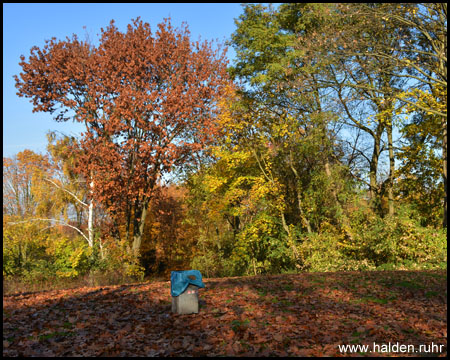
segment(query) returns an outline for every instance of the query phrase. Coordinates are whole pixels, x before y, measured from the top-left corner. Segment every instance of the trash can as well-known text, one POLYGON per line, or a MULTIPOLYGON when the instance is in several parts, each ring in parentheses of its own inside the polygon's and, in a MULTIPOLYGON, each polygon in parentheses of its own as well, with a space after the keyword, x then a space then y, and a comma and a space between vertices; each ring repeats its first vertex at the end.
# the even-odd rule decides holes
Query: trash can
POLYGON ((179 314, 187 314, 198 313, 199 308, 198 303, 198 289, 206 287, 202 281, 202 276, 199 270, 187 270, 185 271, 171 271, 171 284, 172 306, 172 312, 179 314))

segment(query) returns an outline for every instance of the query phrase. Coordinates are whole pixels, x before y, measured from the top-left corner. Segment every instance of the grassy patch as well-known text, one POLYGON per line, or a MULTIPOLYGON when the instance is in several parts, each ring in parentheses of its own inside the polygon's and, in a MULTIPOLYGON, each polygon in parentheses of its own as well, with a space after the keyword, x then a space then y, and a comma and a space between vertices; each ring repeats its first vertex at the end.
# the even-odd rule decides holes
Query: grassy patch
POLYGON ((248 319, 242 320, 244 321, 238 320, 236 319, 231 322, 231 327, 235 333, 247 327, 250 322, 248 319))
POLYGON ((259 289, 261 290, 258 290, 258 295, 262 297, 265 297, 267 294, 267 290, 263 289, 259 289))
POLYGON ((280 303, 285 306, 292 306, 293 304, 294 303, 290 301, 285 299, 281 299, 283 300, 280 300, 280 303))
POLYGON ((428 291, 425 293, 425 297, 430 298, 434 297, 439 295, 439 293, 435 291, 428 291))
POLYGON ((279 300, 277 296, 274 296, 267 301, 270 301, 272 303, 279 303, 279 300))
POLYGON ((423 274, 427 276, 429 276, 439 280, 444 280, 444 279, 446 280, 447 279, 447 275, 446 274, 432 273, 428 273, 424 272, 423 274))
POLYGON ((73 324, 69 322, 64 322, 63 327, 69 329, 73 328, 73 324))
POLYGON ((381 304, 385 304, 389 302, 389 300, 384 298, 377 298, 373 296, 365 296, 359 299, 349 301, 356 304, 361 303, 367 303, 372 302, 381 304))
POLYGON ((254 312, 255 310, 256 309, 252 306, 247 306, 246 309, 246 311, 250 312, 254 312))
POLYGON ((314 283, 322 284, 326 283, 326 280, 323 278, 313 278, 311 281, 314 283))
POLYGON ((403 287, 405 288, 418 290, 419 289, 423 289, 424 286, 423 285, 416 282, 405 280, 402 281, 395 284, 398 286, 403 287))
POLYGON ((52 333, 39 335, 39 338, 38 336, 39 341, 47 340, 58 336, 68 337, 76 335, 72 332, 54 332, 52 333))

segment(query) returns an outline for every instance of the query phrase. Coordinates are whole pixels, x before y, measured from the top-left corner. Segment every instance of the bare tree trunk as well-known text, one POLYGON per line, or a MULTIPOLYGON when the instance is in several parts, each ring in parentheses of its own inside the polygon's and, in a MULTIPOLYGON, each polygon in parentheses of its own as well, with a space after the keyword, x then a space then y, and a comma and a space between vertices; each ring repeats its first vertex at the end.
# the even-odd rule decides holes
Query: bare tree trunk
POLYGON ((308 234, 312 233, 312 230, 309 222, 303 211, 302 206, 301 194, 300 191, 297 191, 297 196, 298 204, 300 215, 302 220, 306 226, 308 234))
POLYGON ((299 254, 293 238, 293 235, 288 225, 287 225, 285 217, 283 212, 281 212, 282 225, 284 229, 287 232, 288 236, 288 240, 289 244, 288 244, 291 248, 295 259, 298 260, 299 258, 299 254))
POLYGON ((373 204, 378 194, 376 188, 377 190, 377 181, 376 177, 377 175, 378 161, 380 153, 380 136, 376 136, 378 137, 374 137, 374 147, 372 157, 370 163, 370 175, 369 173, 370 181, 370 200, 373 204))
POLYGON ((133 244, 132 248, 133 254, 136 258, 139 256, 142 239, 145 223, 146 216, 147 216, 149 201, 147 198, 142 205, 140 211, 135 212, 134 226, 133 233, 134 231, 133 240, 133 244))
POLYGON ((443 145, 442 149, 443 163, 443 171, 444 191, 444 205, 443 224, 443 228, 447 228, 447 125, 446 118, 443 118, 442 123, 443 121, 443 145))
MULTIPOLYGON (((339 211, 341 212, 341 219, 337 219, 339 220, 341 229, 343 229, 347 237, 351 240, 353 240, 353 237, 349 230, 351 228, 350 223, 346 215, 342 209, 341 205, 338 198, 336 191, 334 187, 332 187, 332 193, 333 199, 337 207, 338 207, 343 211, 339 211)), ((331 172, 328 159, 327 158, 324 166, 326 175, 327 175, 328 179, 331 179, 331 172)))
POLYGON ((100 252, 100 256, 101 260, 104 260, 105 258, 105 250, 104 252, 102 241, 100 237, 99 240, 99 244, 100 252))
POLYGON ((389 157, 389 168, 388 191, 388 206, 389 210, 388 211, 389 216, 394 216, 394 200, 393 189, 394 181, 395 163, 393 147, 392 122, 387 126, 388 147, 389 157))
MULTIPOLYGON (((312 233, 312 230, 309 222, 303 211, 302 206, 301 193, 299 189, 299 187, 297 187, 297 199, 300 216, 302 221, 305 225, 307 229, 308 234, 312 233)), ((293 156, 292 151, 291 149, 289 156, 289 163, 292 171, 296 179, 297 184, 301 183, 300 182, 300 178, 297 171, 293 165, 293 156)))
POLYGON ((94 243, 93 221, 93 200, 91 199, 88 210, 88 242, 90 247, 93 247, 94 243))
POLYGON ((94 240, 93 221, 93 211, 94 207, 93 200, 92 196, 93 196, 94 183, 93 179, 90 184, 91 199, 89 204, 88 211, 88 230, 89 246, 92 248, 94 244, 94 240))

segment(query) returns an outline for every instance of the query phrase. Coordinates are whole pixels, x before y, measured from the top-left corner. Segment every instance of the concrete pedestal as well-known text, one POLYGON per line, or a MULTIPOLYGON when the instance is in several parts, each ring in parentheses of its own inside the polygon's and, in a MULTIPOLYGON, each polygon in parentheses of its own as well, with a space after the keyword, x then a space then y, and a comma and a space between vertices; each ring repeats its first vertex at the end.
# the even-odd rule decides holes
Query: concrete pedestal
POLYGON ((172 312, 179 314, 187 314, 198 313, 199 306, 198 295, 198 287, 194 285, 190 284, 187 288, 183 293, 176 297, 172 297, 172 312))

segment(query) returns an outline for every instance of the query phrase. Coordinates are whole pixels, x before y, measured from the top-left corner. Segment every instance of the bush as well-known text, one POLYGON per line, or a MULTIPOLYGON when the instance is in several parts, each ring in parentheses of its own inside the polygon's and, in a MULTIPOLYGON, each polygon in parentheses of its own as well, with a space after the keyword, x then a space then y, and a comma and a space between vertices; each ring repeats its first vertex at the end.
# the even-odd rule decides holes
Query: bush
POLYGON ((353 218, 355 241, 353 249, 353 253, 347 251, 347 255, 357 259, 370 259, 378 268, 384 264, 392 264, 393 268, 401 266, 409 268, 432 268, 441 264, 447 261, 447 253, 446 230, 439 230, 432 227, 424 227, 420 225, 420 220, 407 206, 402 206, 397 208, 397 213, 395 217, 388 217, 382 218, 371 216, 361 216, 361 213, 355 213, 353 218))
POLYGON ((46 252, 46 248, 45 244, 48 238, 48 234, 42 232, 37 223, 20 223, 10 226, 4 218, 3 229, 3 276, 29 276, 30 273, 42 271, 46 268, 43 264, 45 262, 51 263, 52 259, 46 252))
POLYGON ((439 230, 429 227, 422 227, 413 221, 400 218, 381 220, 363 236, 367 245, 366 253, 373 259, 377 265, 388 263, 399 264, 415 264, 427 266, 435 265, 447 261, 447 254, 446 231, 439 230))
POLYGON ((279 219, 262 212, 252 223, 247 226, 238 234, 236 243, 230 259, 233 267, 233 271, 236 275, 251 274, 277 273, 294 267, 294 260, 292 250, 288 245, 288 239, 281 227, 279 219))
POLYGON ((346 255, 344 251, 342 251, 343 235, 327 232, 319 234, 315 233, 305 235, 299 249, 302 261, 302 269, 304 270, 316 272, 339 271, 371 270, 376 268, 370 259, 356 259, 346 255))
POLYGON ((301 235, 302 241, 299 247, 301 253, 302 269, 309 271, 331 271, 389 269, 423 269, 446 268, 447 252, 446 230, 436 229, 432 227, 424 227, 420 225, 420 219, 407 207, 398 207, 396 216, 381 218, 377 216, 363 203, 351 210, 349 218, 351 225, 351 238, 342 233, 338 233, 333 226, 325 223, 321 226, 321 233, 316 233, 301 235))
POLYGON ((124 275, 130 279, 132 280, 143 281, 145 273, 145 268, 142 266, 138 264, 125 264, 124 266, 125 268, 124 275))
POLYGON ((211 250, 207 250, 205 254, 195 256, 191 261, 191 265, 192 269, 198 270, 207 277, 216 277, 223 276, 224 271, 224 267, 222 261, 219 257, 217 253, 211 250))
POLYGON ((74 278, 87 272, 90 267, 90 259, 92 255, 92 249, 88 247, 88 246, 83 238, 78 237, 71 239, 59 236, 53 236, 49 242, 49 246, 46 251, 53 259, 53 268, 56 275, 61 278, 74 278))
POLYGON ((236 275, 233 263, 230 258, 235 246, 236 239, 232 231, 225 231, 219 239, 211 239, 211 237, 206 235, 200 235, 199 239, 195 248, 197 250, 194 254, 190 263, 191 268, 198 270, 207 277, 223 277, 236 275))

